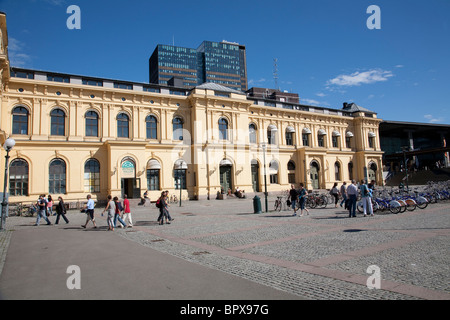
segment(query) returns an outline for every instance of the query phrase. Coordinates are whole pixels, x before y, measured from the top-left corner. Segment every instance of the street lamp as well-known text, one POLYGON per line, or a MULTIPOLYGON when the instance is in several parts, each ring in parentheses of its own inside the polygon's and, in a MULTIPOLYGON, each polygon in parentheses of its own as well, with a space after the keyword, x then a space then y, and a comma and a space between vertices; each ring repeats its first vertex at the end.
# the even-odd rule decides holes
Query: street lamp
POLYGON ((406 176, 406 184, 407 192, 409 189, 408 172, 407 158, 406 160, 406 153, 409 149, 409 147, 408 146, 404 146, 402 147, 404 162, 404 164, 406 176))
POLYGON ((266 149, 266 144, 262 144, 263 153, 264 167, 264 180, 265 190, 264 195, 265 193, 265 207, 267 213, 268 211, 268 201, 267 184, 266 167, 265 153, 266 149))
POLYGON ((7 198, 6 197, 8 173, 8 169, 9 157, 10 159, 9 153, 15 145, 15 140, 11 138, 9 138, 5 141, 4 148, 6 150, 5 163, 4 185, 3 194, 3 200, 1 204, 2 206, 0 222, 0 231, 4 230, 4 227, 6 223, 6 208, 8 204, 7 198))

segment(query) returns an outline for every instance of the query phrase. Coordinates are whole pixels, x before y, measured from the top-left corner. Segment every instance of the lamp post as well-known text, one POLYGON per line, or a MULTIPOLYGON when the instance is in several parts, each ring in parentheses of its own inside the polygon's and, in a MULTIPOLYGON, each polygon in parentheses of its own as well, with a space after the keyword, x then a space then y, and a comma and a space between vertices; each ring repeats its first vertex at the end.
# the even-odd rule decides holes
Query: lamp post
POLYGON ((2 206, 0 222, 0 231, 4 230, 4 227, 6 223, 6 208, 8 204, 8 202, 6 196, 8 177, 8 166, 10 155, 9 157, 9 152, 11 151, 15 144, 15 140, 11 138, 9 138, 5 141, 4 148, 6 150, 5 163, 4 185, 3 192, 3 200, 1 204, 2 206))
POLYGON ((405 146, 402 147, 404 162, 406 177, 406 185, 407 191, 409 190, 409 186, 408 173, 408 169, 406 155, 406 151, 410 150, 409 149, 409 147, 405 146))
POLYGON ((267 213, 268 211, 268 201, 267 184, 266 167, 265 153, 266 149, 266 144, 263 144, 262 146, 263 152, 264 170, 264 177, 265 193, 264 191, 265 197, 265 207, 267 213))

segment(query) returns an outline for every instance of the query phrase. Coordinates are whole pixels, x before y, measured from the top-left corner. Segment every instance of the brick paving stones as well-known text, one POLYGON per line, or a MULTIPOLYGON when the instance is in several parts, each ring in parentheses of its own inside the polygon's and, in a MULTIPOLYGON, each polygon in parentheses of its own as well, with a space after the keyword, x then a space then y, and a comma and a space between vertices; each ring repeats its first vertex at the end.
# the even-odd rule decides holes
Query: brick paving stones
MULTIPOLYGON (((172 204, 170 211, 174 221, 169 225, 158 226, 155 221, 158 215, 156 207, 135 207, 132 214, 135 226, 131 229, 116 229, 115 234, 148 247, 195 263, 222 271, 302 297, 320 300, 352 300, 356 299, 395 300, 437 299, 449 300, 450 296, 450 257, 449 253, 450 203, 441 203, 430 205, 425 209, 396 215, 384 213, 369 217, 348 218, 348 214, 341 208, 312 209, 309 216, 292 216, 292 211, 271 212, 259 214, 252 214, 252 199, 231 199, 233 200, 187 201, 180 207, 176 204, 172 204), (381 289, 369 289, 366 282, 372 274, 367 272, 368 267, 374 265, 380 268, 381 279, 381 289)), ((19 228, 33 228, 34 218, 10 217, 7 221, 7 229, 12 230, 19 228)), ((76 228, 85 217, 78 212, 70 212, 69 218, 76 228)), ((0 236, 0 253, 5 251, 9 237, 5 233, 0 236)), ((106 225, 106 219, 97 214, 97 220, 100 225, 106 225)))

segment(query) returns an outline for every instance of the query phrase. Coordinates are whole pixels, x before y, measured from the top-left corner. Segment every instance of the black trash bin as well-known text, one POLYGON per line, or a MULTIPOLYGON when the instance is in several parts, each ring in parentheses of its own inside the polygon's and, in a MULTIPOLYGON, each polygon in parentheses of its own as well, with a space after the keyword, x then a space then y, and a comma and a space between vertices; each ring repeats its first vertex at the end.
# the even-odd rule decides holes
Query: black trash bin
POLYGON ((262 213, 260 197, 256 196, 253 198, 253 202, 254 212, 255 214, 259 214, 262 213))

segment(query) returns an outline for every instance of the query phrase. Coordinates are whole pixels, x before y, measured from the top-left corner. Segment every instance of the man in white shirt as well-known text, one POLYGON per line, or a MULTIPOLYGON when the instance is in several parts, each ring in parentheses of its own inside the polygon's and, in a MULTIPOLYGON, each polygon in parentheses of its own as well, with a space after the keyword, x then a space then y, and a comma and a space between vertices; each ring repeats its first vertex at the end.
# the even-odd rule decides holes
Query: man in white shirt
POLYGON ((90 194, 88 194, 87 197, 87 203, 84 207, 84 210, 86 210, 86 215, 87 217, 85 225, 82 225, 83 228, 86 228, 87 224, 91 219, 94 225, 94 228, 97 228, 95 221, 94 214, 94 208, 95 204, 93 199, 92 199, 90 194))
POLYGON ((356 204, 358 192, 358 189, 355 184, 355 180, 352 180, 350 185, 347 188, 347 194, 349 198, 349 202, 348 206, 349 212, 349 217, 356 217, 356 204))

